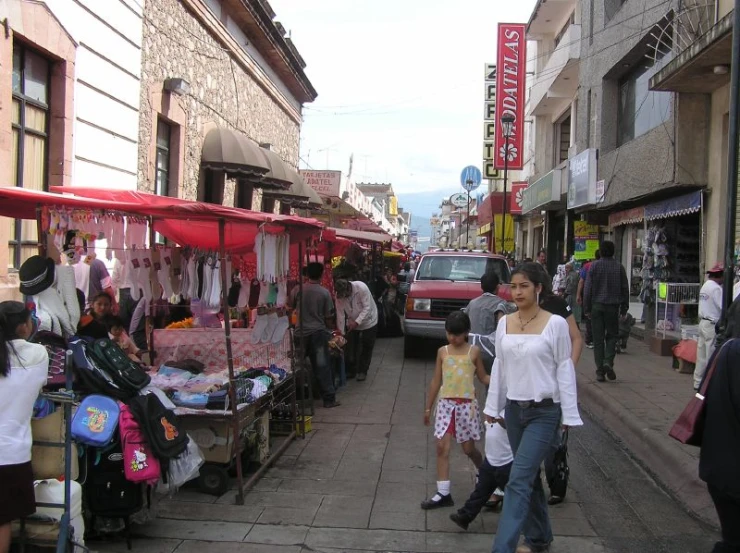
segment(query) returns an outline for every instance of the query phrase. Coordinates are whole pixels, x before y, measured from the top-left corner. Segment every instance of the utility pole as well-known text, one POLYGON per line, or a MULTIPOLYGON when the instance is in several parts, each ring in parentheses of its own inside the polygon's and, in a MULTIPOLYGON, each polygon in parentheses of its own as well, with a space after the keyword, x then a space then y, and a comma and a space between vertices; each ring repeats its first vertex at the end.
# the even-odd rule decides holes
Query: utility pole
POLYGON ((467 219, 466 238, 466 242, 465 246, 467 249, 469 242, 470 218, 470 201, 471 199, 470 194, 470 190, 474 182, 470 178, 465 182, 468 184, 467 189, 467 219))

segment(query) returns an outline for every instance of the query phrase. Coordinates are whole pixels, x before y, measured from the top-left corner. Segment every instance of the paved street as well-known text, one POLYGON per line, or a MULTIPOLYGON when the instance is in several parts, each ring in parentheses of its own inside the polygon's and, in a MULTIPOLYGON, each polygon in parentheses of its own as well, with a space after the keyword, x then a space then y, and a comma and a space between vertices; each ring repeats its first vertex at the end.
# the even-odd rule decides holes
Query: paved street
MULTIPOLYGON (((136 529, 135 549, 153 553, 248 552, 300 553, 313 551, 456 552, 489 552, 499 515, 486 512, 464 533, 448 519, 451 509, 423 512, 418 503, 435 489, 434 439, 421 422, 426 386, 432 374, 433 357, 403 362, 401 340, 382 340, 378 343, 371 373, 366 383, 351 382, 341 395, 343 406, 329 411, 318 408, 313 430, 304 441, 299 439, 246 497, 246 506, 234 506, 234 491, 218 499, 187 489, 159 506, 159 519, 136 529)), ((586 426, 571 433, 571 486, 566 503, 550 508, 555 534, 554 553, 642 552, 698 553, 710 550, 716 533, 685 513, 630 457, 610 435, 586 417, 586 426)), ((459 505, 473 487, 474 471, 459 450, 453 452, 452 494, 459 505)), ((93 544, 92 550, 125 552, 125 543, 93 544)))

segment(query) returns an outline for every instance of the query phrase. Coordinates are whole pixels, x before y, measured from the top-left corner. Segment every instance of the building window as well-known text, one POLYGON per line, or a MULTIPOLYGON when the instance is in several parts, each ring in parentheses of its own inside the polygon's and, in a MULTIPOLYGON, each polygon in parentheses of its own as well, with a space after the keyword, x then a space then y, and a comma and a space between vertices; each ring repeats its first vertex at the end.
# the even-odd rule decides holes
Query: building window
POLYGON ((202 201, 206 203, 210 203, 219 205, 223 205, 225 182, 225 174, 221 171, 216 171, 209 169, 205 169, 205 178, 202 201))
POLYGON ((236 183, 235 202, 235 207, 250 210, 252 209, 252 205, 254 189, 253 185, 245 179, 237 179, 236 183))
MULTIPOLYGON (((15 186, 36 190, 46 190, 48 186, 48 144, 50 81, 50 62, 39 54, 19 42, 13 44, 11 143, 12 176, 15 186)), ((37 253, 38 243, 38 235, 35 221, 20 221, 11 221, 9 266, 18 269, 25 259, 37 253)))
POLYGON ((555 126, 555 131, 556 141, 555 146, 556 150, 555 155, 555 164, 556 166, 568 160, 571 141, 571 114, 569 111, 555 126))
POLYGON ((170 188, 170 157, 171 147, 172 127, 160 118, 157 122, 156 157, 155 194, 162 196, 169 196, 170 188))
POLYGON ((651 91, 649 87, 650 78, 654 75, 668 62, 671 45, 663 45, 659 48, 655 48, 655 53, 646 54, 619 82, 618 127, 618 145, 620 146, 648 132, 669 120, 671 116, 671 92, 651 91))

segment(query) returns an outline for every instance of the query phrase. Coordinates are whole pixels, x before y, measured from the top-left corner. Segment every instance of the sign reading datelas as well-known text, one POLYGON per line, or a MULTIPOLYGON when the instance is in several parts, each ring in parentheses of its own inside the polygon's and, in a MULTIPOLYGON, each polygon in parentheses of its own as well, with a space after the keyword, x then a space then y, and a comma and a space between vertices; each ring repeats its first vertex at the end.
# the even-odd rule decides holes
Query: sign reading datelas
POLYGON ((321 196, 336 197, 340 197, 341 171, 300 170, 300 173, 306 183, 316 192, 321 196))

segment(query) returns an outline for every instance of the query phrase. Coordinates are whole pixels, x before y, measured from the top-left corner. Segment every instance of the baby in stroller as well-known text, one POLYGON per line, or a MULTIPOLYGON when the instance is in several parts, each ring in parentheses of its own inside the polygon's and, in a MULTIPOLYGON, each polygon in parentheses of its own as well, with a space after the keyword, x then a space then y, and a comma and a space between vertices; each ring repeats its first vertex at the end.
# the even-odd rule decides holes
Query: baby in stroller
POLYGON ((619 318, 619 331, 616 349, 616 353, 623 353, 627 347, 627 341, 630 335, 631 329, 635 324, 637 320, 629 313, 627 313, 619 318))

